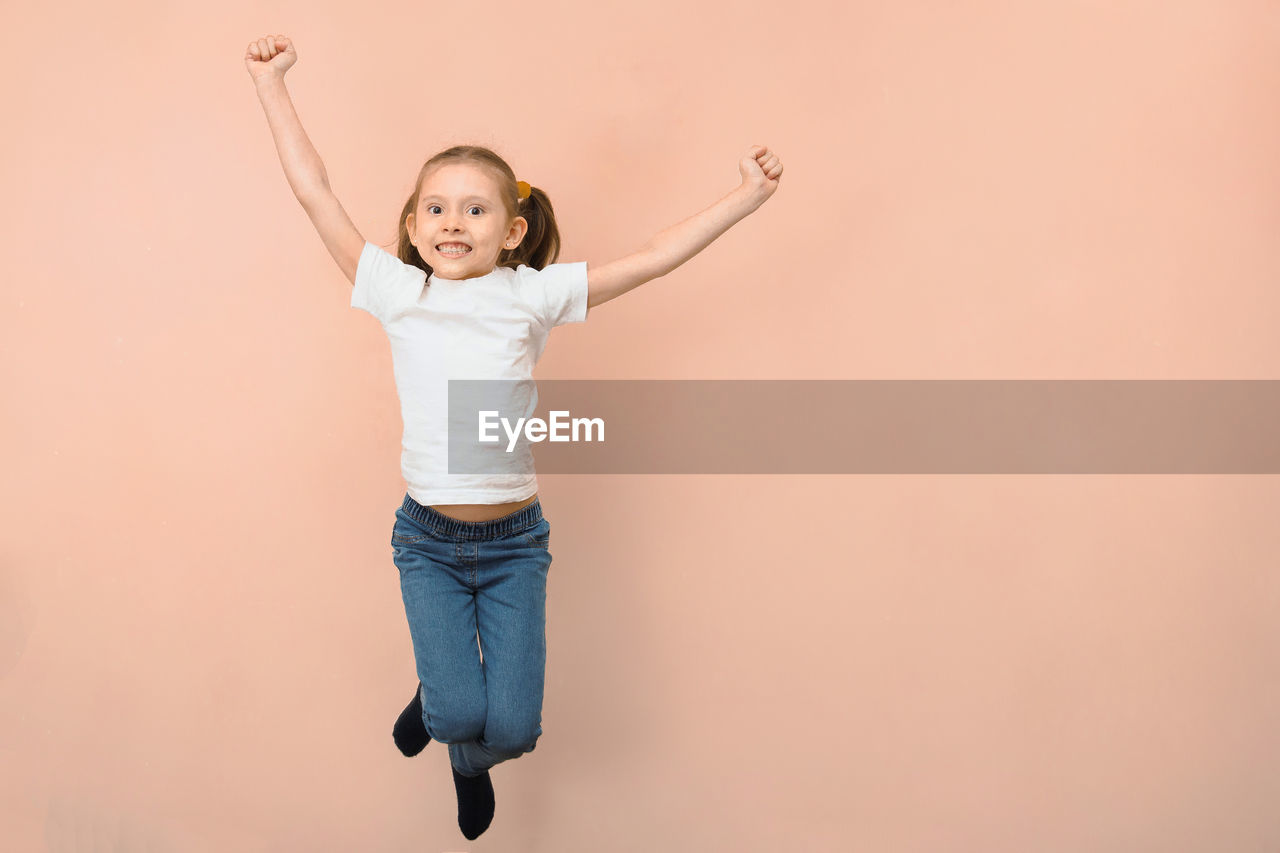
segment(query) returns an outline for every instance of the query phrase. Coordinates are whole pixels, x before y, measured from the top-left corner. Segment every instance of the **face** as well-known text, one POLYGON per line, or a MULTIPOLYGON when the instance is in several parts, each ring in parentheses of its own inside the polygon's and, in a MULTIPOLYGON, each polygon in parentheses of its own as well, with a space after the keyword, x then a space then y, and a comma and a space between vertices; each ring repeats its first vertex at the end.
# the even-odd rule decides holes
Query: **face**
POLYGON ((506 209, 499 199, 497 183, 486 170, 468 163, 450 163, 432 169, 422 181, 417 209, 406 218, 406 225, 411 241, 439 278, 450 280, 462 280, 486 275, 494 270, 501 252, 517 247, 527 230, 527 222, 521 216, 508 223, 506 209), (451 243, 463 243, 471 249, 460 254, 445 253, 439 246, 451 243))

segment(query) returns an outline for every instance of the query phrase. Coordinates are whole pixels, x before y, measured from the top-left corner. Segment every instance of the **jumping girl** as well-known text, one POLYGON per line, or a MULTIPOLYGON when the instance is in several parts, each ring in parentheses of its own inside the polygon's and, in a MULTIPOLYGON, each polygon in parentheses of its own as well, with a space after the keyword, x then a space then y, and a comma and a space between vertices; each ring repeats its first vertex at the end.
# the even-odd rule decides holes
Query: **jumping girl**
POLYGON ((262 105, 289 185, 353 290, 350 304, 375 316, 389 337, 404 429, 401 468, 408 489, 393 526, 391 542, 414 652, 419 685, 392 729, 395 742, 404 755, 415 756, 432 738, 447 745, 457 795, 459 828, 467 839, 476 839, 491 823, 495 799, 488 769, 532 750, 541 732, 545 661, 545 601, 551 527, 539 503, 531 454, 512 456, 502 473, 448 473, 448 378, 528 380, 554 326, 585 321, 590 309, 672 271, 772 197, 784 167, 767 147, 753 146, 738 163, 742 183, 710 207, 654 236, 637 251, 606 265, 588 267, 586 262, 557 263, 561 238, 547 192, 518 178, 505 160, 488 148, 462 144, 439 152, 423 164, 398 220, 399 238, 394 255, 363 238, 331 190, 325 167, 300 124, 283 79, 298 58, 290 39, 276 34, 249 43, 244 59, 262 105))

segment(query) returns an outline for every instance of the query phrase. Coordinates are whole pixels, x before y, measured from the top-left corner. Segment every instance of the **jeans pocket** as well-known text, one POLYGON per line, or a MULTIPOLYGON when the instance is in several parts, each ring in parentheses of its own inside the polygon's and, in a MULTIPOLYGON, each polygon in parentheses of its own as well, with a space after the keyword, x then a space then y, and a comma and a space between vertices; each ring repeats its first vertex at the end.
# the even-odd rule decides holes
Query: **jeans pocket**
POLYGON ((523 533, 525 540, 530 544, 544 548, 549 547, 550 525, 544 516, 538 524, 529 530, 523 533))
POLYGON ((441 537, 403 513, 402 509, 397 511, 395 524, 392 531, 391 542, 392 546, 399 545, 411 545, 426 541, 440 541, 441 537))

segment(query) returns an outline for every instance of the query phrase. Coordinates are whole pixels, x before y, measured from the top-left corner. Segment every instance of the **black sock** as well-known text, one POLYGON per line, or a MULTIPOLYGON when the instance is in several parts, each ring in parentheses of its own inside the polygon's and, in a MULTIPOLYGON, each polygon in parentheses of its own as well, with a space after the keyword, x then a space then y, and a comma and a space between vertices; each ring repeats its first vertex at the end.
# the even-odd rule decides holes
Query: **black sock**
POLYGON ((393 728, 393 738, 399 750, 405 755, 411 757, 421 752, 431 740, 422 721, 421 688, 420 682, 412 700, 399 716, 393 728))
POLYGON ((467 839, 474 840, 487 829, 491 822, 494 812, 494 792, 488 770, 474 778, 464 776, 452 769, 458 803, 458 820, 460 829, 467 839))

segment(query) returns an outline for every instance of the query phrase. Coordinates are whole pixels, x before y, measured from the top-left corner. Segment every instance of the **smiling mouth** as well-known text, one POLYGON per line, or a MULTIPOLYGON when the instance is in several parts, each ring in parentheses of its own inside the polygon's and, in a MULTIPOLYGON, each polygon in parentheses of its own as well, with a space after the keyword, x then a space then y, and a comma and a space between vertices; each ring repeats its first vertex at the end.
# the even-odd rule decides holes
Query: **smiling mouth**
POLYGON ((469 254, 472 250, 471 248, 460 244, 438 244, 435 248, 438 253, 447 257, 460 257, 469 254))

